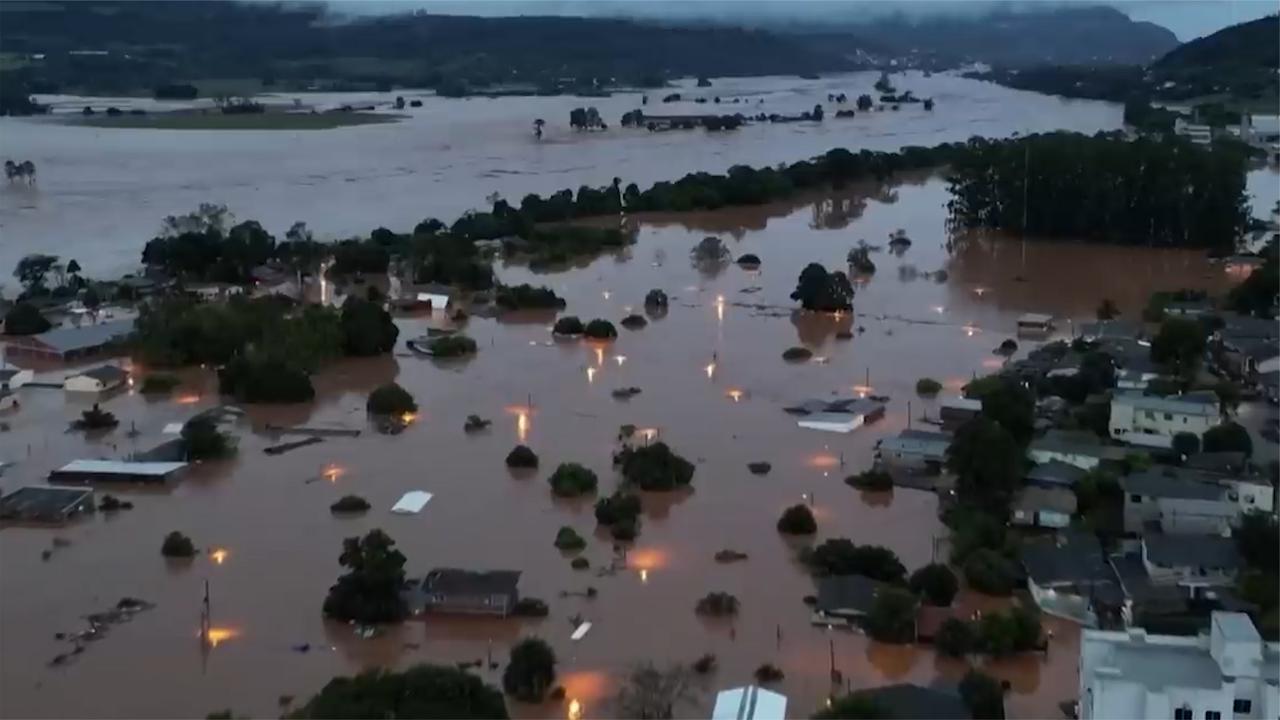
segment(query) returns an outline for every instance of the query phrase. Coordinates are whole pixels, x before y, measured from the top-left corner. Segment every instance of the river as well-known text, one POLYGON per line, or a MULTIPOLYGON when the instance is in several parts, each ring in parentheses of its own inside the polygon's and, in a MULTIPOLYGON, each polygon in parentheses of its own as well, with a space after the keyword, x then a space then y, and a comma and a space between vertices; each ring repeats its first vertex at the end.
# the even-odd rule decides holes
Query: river
MULTIPOLYGON (((929 562, 944 535, 932 493, 859 493, 841 480, 871 464, 873 444, 934 407, 913 395, 917 378, 935 376, 953 393, 969 378, 1000 366, 991 350, 1012 333, 1018 314, 1039 311, 1082 322, 1106 296, 1134 317, 1155 288, 1226 289, 1229 279, 1199 253, 963 236, 947 251, 944 180, 922 175, 754 208, 637 218, 638 242, 628 250, 546 274, 502 263, 501 280, 551 285, 568 303, 567 313, 619 321, 655 286, 672 295, 669 314, 608 344, 551 341, 547 314, 468 321, 480 352, 462 363, 437 363, 403 355, 338 363, 319 374, 314 404, 252 409, 239 426, 237 459, 197 466, 169 491, 110 490, 136 504, 133 510, 93 516, 58 529, 7 526, 0 536, 0 717, 196 717, 224 708, 260 717, 280 713, 282 695, 305 699, 332 677, 373 666, 504 658, 520 636, 538 634, 556 647, 561 682, 590 716, 607 715, 619 679, 637 661, 684 662, 715 652, 720 670, 700 684, 680 716, 706 717, 715 690, 745 683, 762 662, 782 667, 793 714, 808 715, 828 694, 830 653, 853 689, 893 682, 955 682, 965 664, 939 658, 926 647, 881 645, 861 635, 812 627, 802 598, 815 589, 794 556, 801 543, 778 536, 773 526, 786 506, 811 501, 822 538, 842 537, 892 548, 910 570, 929 562), (363 641, 346 625, 322 621, 319 604, 337 575, 341 540, 383 527, 406 555, 411 577, 438 566, 521 570, 521 593, 546 599, 552 611, 544 620, 417 619, 363 641), (692 492, 645 496, 641 533, 621 573, 597 577, 613 553, 587 502, 554 500, 545 479, 558 462, 579 461, 600 474, 602 494, 617 485, 609 460, 622 424, 651 429, 697 465, 692 492), (795 314, 788 296, 808 261, 838 268, 859 238, 880 245, 899 227, 915 242, 905 254, 874 253, 879 272, 857 285, 856 316, 834 319, 795 314), (802 429, 780 407, 799 399, 849 393, 864 384, 892 398, 885 420, 845 436, 802 429), (157 603, 62 667, 46 664, 69 646, 55 638, 126 595, 157 603), (370 431, 363 405, 370 389, 393 379, 414 393, 423 412, 401 436, 370 431), (266 423, 362 427, 363 433, 268 457, 266 423), (760 271, 693 267, 688 250, 709 233, 764 260, 760 271), (712 591, 731 591, 743 604, 736 622, 705 621, 692 612, 697 599, 712 591), (575 571, 551 542, 563 524, 587 536, 592 571, 575 571), (164 561, 158 550, 170 530, 186 532, 206 552, 187 564, 164 561), (538 473, 512 474, 501 460, 520 441, 542 456, 538 473), (201 596, 208 580, 218 644, 208 649, 197 639, 201 596), (391 515, 389 506, 411 488, 436 494, 420 516, 391 515), (327 506, 349 492, 373 503, 362 517, 333 518, 327 506), (495 421, 486 432, 464 435, 462 422, 472 412, 495 421), (786 364, 779 353, 801 343, 820 359, 786 364), (718 565, 712 555, 724 547, 746 552, 745 562, 718 565), (584 640, 569 640, 575 614, 595 623, 584 640), (630 385, 643 391, 626 402, 609 391, 630 385), (769 475, 751 475, 747 462, 770 461, 769 475), (592 586, 598 597, 560 596, 592 586), (947 270, 942 283, 918 274, 947 270)), ((404 228, 426 215, 451 217, 494 190, 509 196, 620 176, 643 183, 700 168, 789 160, 839 145, 883 148, 1065 126, 1089 131, 1118 123, 1118 108, 1059 100, 936 75, 908 85, 939 100, 933 116, 915 108, 814 125, 757 126, 729 135, 551 132, 540 144, 527 136, 528 116, 563 117, 575 101, 563 98, 433 101, 403 123, 303 134, 111 131, 18 120, 0 120, 0 143, 28 151, 42 168, 39 188, 4 191, 5 263, 34 248, 75 257, 94 271, 127 267, 161 215, 215 200, 278 231, 297 218, 333 237, 382 225, 404 228)), ((129 390, 105 400, 121 428, 94 439, 61 430, 88 405, 55 389, 27 389, 0 439, 6 488, 36 482, 72 458, 116 456, 157 443, 163 427, 217 403, 213 373, 193 368, 173 398, 151 401, 129 390)), ((1007 705, 1012 717, 1049 717, 1076 692, 1079 630, 1050 618, 1051 651, 987 665, 1012 686, 1007 705)), ((714 89, 759 88, 768 103, 795 111, 837 88, 854 94, 873 77, 807 82, 784 79, 725 81, 714 89)), ((563 717, 564 703, 511 708, 520 717, 563 717)), ((427 318, 400 317, 401 340, 424 332, 427 318)), ((988 609, 1004 602, 964 592, 961 606, 988 609)), ((596 103, 615 116, 635 101, 615 98, 596 103)), ((500 672, 479 670, 496 685, 500 672)))

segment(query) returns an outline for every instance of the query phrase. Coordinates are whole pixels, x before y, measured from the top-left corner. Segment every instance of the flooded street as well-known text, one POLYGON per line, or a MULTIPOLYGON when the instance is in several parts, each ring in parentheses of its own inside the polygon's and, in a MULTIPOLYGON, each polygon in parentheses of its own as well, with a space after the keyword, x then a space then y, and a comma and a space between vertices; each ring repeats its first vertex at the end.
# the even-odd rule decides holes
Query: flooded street
MULTIPOLYGON (((468 209, 487 207, 485 198, 495 192, 517 203, 524 194, 607 184, 616 176, 643 186, 698 170, 722 172, 734 164, 762 165, 793 161, 839 147, 880 150, 1058 129, 1092 132, 1120 127, 1120 105, 1050 97, 942 74, 926 78, 915 72, 896 75, 900 87, 936 100, 936 110, 926 113, 919 104, 837 120, 828 93, 849 94, 871 93, 877 73, 835 75, 811 82, 793 77, 717 79, 713 88, 696 88, 691 78, 680 87, 649 92, 650 104, 642 106, 640 93, 620 93, 607 98, 531 97, 445 99, 410 91, 405 99, 422 99, 423 107, 405 109, 401 122, 321 131, 221 131, 106 129, 73 125, 84 104, 155 107, 153 100, 52 97, 57 114, 48 118, 0 118, 0 157, 32 160, 38 168, 38 185, 0 187, 0 268, 10 268, 26 253, 51 251, 76 260, 91 274, 120 274, 136 267, 143 242, 155 235, 164 216, 192 211, 202 202, 225 203, 239 219, 256 219, 279 236, 295 221, 305 220, 321 239, 365 235, 379 225, 405 232, 428 215, 451 221, 468 209), (658 133, 619 127, 621 114, 642 107, 650 114, 726 113, 797 115, 821 102, 828 107, 825 123, 753 124, 732 132, 681 131, 658 133), (567 126, 571 108, 595 105, 611 128, 605 132, 575 132, 567 126), (537 117, 548 121, 543 140, 534 139, 531 125, 537 117), (661 103, 662 95, 681 92, 684 102, 661 103)), ((396 94, 301 94, 275 97, 325 108, 341 104, 392 103, 396 94)))
MULTIPOLYGON (((937 377, 951 391, 1000 365, 993 352, 1025 311, 1089 321, 1104 296, 1134 318, 1153 289, 1201 287, 1220 293, 1229 283, 1222 269, 1192 252, 960 237, 952 254, 945 249, 945 181, 923 176, 893 187, 851 188, 834 195, 757 208, 639 219, 639 241, 627 251, 547 274, 499 265, 502 282, 547 284, 568 301, 567 314, 620 321, 656 286, 672 295, 669 314, 608 344, 550 341, 551 315, 470 320, 466 330, 481 346, 473 360, 440 363, 402 356, 339 363, 321 373, 311 405, 249 409, 236 460, 199 466, 169 491, 110 491, 135 502, 135 509, 79 521, 60 529, 11 527, 0 530, 0 716, 198 716, 227 707, 255 717, 278 714, 281 695, 306 699, 332 677, 376 665, 504 659, 521 635, 537 634, 555 646, 561 683, 590 716, 607 716, 618 679, 637 661, 688 662, 712 651, 720 665, 679 716, 707 717, 714 689, 744 684, 762 662, 782 667, 793 714, 805 717, 827 697, 831 656, 852 687, 959 679, 965 667, 924 647, 875 644, 862 635, 813 627, 802 599, 815 589, 775 524, 784 507, 812 499, 820 540, 837 536, 893 548, 910 571, 929 562, 944 531, 932 493, 859 493, 841 480, 871 465, 873 444, 933 408, 913 395, 918 377, 937 377), (405 554, 411 578, 437 566, 522 570, 521 593, 548 601, 551 616, 540 620, 413 619, 370 641, 320 617, 321 601, 338 574, 341 540, 374 528, 385 528, 405 554), (641 532, 623 573, 597 577, 612 555, 611 540, 596 528, 591 501, 554 500, 545 479, 558 462, 579 461, 600 474, 602 496, 618 484, 609 461, 620 425, 648 428, 697 465, 691 492, 645 496, 641 532), (838 268, 859 238, 880 246, 899 227, 915 242, 902 257, 875 252, 876 275, 857 287, 854 318, 794 315, 789 297, 802 266, 814 260, 838 268), (851 393, 868 379, 875 393, 892 396, 886 419, 846 436, 802 429, 780 408, 802 398, 851 393), (126 595, 157 603, 61 668, 46 664, 68 646, 54 637, 126 595), (393 379, 416 395, 421 416, 399 437, 370 432, 363 409, 368 390, 393 379), (265 425, 302 423, 365 428, 358 438, 334 438, 279 456, 267 456, 265 425), (708 233, 763 259, 760 271, 694 268, 688 251, 708 233), (198 547, 225 549, 221 564, 205 553, 188 563, 169 563, 158 550, 171 529, 189 534, 198 547), (695 617, 693 604, 709 591, 730 591, 743 606, 733 623, 695 617), (587 537, 592 570, 576 572, 551 542, 563 524, 587 537), (197 636, 204 581, 208 579, 219 643, 205 652, 197 636), (516 442, 527 442, 542 458, 536 474, 512 474, 502 460, 516 442), (327 506, 346 493, 362 494, 374 507, 362 516, 334 519, 327 506), (391 504, 413 488, 436 494, 417 516, 390 515, 391 504), (779 354, 801 343, 823 360, 786 364, 779 354), (486 432, 464 435, 462 422, 472 412, 495 422, 486 432), (718 565, 712 555, 725 547, 749 554, 745 562, 718 565), (595 624, 582 641, 569 640, 575 614, 595 624), (620 402, 609 391, 630 385, 642 393, 620 402), (767 476, 747 472, 751 460, 773 463, 767 476), (944 284, 920 275, 942 269, 951 276, 944 284), (560 596, 591 586, 598 597, 560 596)), ((261 153, 232 157, 187 186, 170 183, 188 156, 220 153, 223 134, 206 145, 192 133, 164 135, 174 159, 150 146, 136 161, 160 171, 68 178, 51 168, 33 208, 4 209, 6 254, 20 255, 59 233, 86 267, 104 268, 135 252, 160 215, 214 199, 275 228, 302 216, 324 233, 365 232, 379 223, 402 228, 425 215, 451 216, 495 189, 509 195, 619 176, 643 182, 702 168, 791 159, 837 145, 887 147, 1074 124, 1086 130, 1115 125, 1119 108, 1055 100, 937 76, 911 85, 938 98, 940 112, 926 121, 873 115, 839 124, 752 127, 720 138, 694 133, 551 136, 539 146, 519 134, 527 118, 479 112, 474 132, 513 135, 491 144, 440 138, 429 121, 442 107, 402 124, 293 136, 232 135, 226 142, 261 143, 261 153), (338 141, 359 136, 369 141, 356 149, 338 141), (490 176, 499 167, 527 174, 490 176)), ((94 441, 60 429, 88 405, 55 389, 28 389, 0 441, 6 487, 41 482, 50 470, 78 457, 114 456, 158 443, 163 426, 217 403, 213 375, 193 369, 174 398, 155 402, 127 392, 107 402, 121 428, 94 441)), ((1011 717, 1057 717, 1057 704, 1076 695, 1079 628, 1047 617, 1051 651, 990 664, 1012 687, 1007 703, 1011 717)), ((528 99, 528 113, 561 116, 574 100, 528 99)), ((564 717, 564 703, 512 708, 521 717, 564 717)), ((112 131, 58 128, 70 159, 79 137, 112 131)), ((424 332, 424 318, 402 318, 401 341, 424 332)), ((963 607, 992 607, 991 599, 964 595, 963 607)), ((614 116, 631 102, 616 98, 602 102, 614 116)), ((109 151, 130 155, 128 131, 109 151)))

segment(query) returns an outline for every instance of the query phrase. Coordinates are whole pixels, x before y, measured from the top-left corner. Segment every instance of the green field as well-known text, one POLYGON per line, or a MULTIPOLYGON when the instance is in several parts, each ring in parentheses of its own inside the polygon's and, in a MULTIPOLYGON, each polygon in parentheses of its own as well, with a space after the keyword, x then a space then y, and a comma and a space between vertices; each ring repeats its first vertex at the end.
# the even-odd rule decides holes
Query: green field
POLYGON ((77 120, 79 124, 103 128, 155 129, 180 130, 324 130, 342 127, 396 122, 399 116, 358 112, 317 114, 272 112, 256 114, 237 114, 227 115, 220 113, 173 112, 113 117, 100 114, 77 120))

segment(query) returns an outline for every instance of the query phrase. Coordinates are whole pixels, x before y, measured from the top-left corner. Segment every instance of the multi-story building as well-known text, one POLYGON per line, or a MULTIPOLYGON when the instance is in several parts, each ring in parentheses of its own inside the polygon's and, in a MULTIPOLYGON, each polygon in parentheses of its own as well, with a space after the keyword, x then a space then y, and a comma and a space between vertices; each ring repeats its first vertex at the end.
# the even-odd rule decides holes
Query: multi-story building
POLYGON ((1280 643, 1264 643, 1248 616, 1241 613, 1213 612, 1210 634, 1196 637, 1150 635, 1135 627, 1123 632, 1085 630, 1081 643, 1079 671, 1079 718, 1086 720, 1157 718, 1161 720, 1212 720, 1275 719, 1280 713, 1280 693, 1276 684, 1280 671, 1280 643))
POLYGON ((1112 398, 1109 432, 1113 439, 1127 444, 1170 449, 1174 435, 1187 432, 1202 437, 1205 432, 1221 423, 1221 414, 1218 399, 1213 392, 1198 392, 1177 396, 1163 397, 1149 396, 1138 393, 1118 393, 1112 398))

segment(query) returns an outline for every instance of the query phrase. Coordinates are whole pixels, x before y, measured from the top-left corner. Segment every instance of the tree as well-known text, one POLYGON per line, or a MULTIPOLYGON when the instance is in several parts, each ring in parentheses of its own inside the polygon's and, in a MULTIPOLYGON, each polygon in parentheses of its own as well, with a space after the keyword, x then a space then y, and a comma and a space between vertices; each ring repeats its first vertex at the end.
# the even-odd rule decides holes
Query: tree
POLYGON ((77 260, 71 259, 66 266, 65 271, 68 275, 76 276, 83 270, 77 260))
POLYGON ((540 140, 543 135, 543 129, 545 125, 546 121, 542 118, 538 118, 533 121, 534 132, 535 136, 540 140))
POLYGON ((919 396, 928 397, 936 396, 943 388, 942 384, 935 379, 926 377, 918 380, 916 384, 916 391, 919 396))
POLYGON ((471 673, 456 667, 425 664, 417 664, 402 672, 383 669, 371 669, 352 677, 338 677, 329 681, 319 693, 312 697, 289 717, 334 720, 350 718, 398 718, 504 720, 508 717, 504 699, 499 691, 471 673))
POLYGON ((52 326, 48 319, 32 304, 25 302, 19 301, 10 308, 4 319, 4 333, 13 336, 21 336, 38 334, 49 330, 52 326))
POLYGON ((958 580, 950 568, 942 564, 934 563, 922 567, 914 572, 909 578, 909 586, 913 592, 917 593, 930 605, 941 607, 950 606, 958 590, 958 580))
POLYGON ((893 479, 890 473, 883 470, 872 468, 857 474, 846 477, 844 483, 860 490, 876 492, 885 492, 893 489, 893 479))
POLYGON ((1016 381, 1009 378, 998 376, 999 381, 986 388, 980 397, 983 416, 999 424, 1011 435, 1018 445, 1025 447, 1030 441, 1034 423, 1035 399, 1031 391, 1016 381))
POLYGON ((371 506, 369 502, 363 498, 357 495, 345 495, 330 505, 331 513, 338 514, 363 512, 369 510, 371 506))
POLYGON ((956 658, 963 658, 975 649, 976 641, 973 630, 970 624, 958 618, 952 617, 945 620, 939 628, 934 638, 934 644, 939 653, 945 656, 956 658))
POLYGON ((53 268, 58 261, 58 256, 41 254, 29 254, 20 259, 15 268, 14 275, 24 287, 26 296, 38 294, 45 289, 45 277, 53 268))
POLYGON ((972 553, 965 562, 963 570, 966 580, 971 588, 987 595, 1006 596, 1012 593, 1017 584, 1017 569, 1012 562, 997 552, 987 548, 980 548, 972 553))
POLYGON ((696 603, 695 612, 700 615, 706 615, 720 617, 735 615, 739 612, 740 603, 737 598, 731 594, 724 592, 711 592, 703 597, 696 603))
POLYGON ((184 424, 180 434, 183 456, 189 461, 210 460, 224 458, 234 453, 235 447, 230 437, 219 429, 215 421, 207 416, 196 416, 184 424))
POLYGON ((665 720, 675 717, 675 709, 678 704, 694 700, 689 669, 678 664, 661 669, 649 662, 634 666, 616 695, 615 702, 618 717, 635 718, 642 720, 665 720))
POLYGON ((859 546, 845 538, 833 538, 825 541, 802 556, 805 561, 813 572, 820 575, 863 575, 878 581, 896 584, 902 582, 906 574, 905 568, 892 550, 879 546, 867 545, 859 546))
POLYGON ((369 394, 366 407, 368 413, 378 415, 400 415, 417 412, 418 407, 412 395, 401 386, 394 382, 378 387, 369 394))
POLYGON ((1101 302, 1096 311, 1096 318, 1101 321, 1111 320, 1120 315, 1119 309, 1115 302, 1108 298, 1104 298, 1101 302))
POLYGON ((395 541, 380 529, 374 529, 362 537, 351 537, 344 539, 342 552, 339 557, 339 564, 349 569, 329 590, 323 606, 324 615, 334 619, 366 624, 397 622, 406 614, 405 602, 401 595, 405 577, 404 568, 406 558, 395 546, 395 541))
POLYGON ((1205 432, 1202 439, 1203 452, 1242 452, 1247 457, 1251 457, 1253 448, 1252 440, 1248 430, 1238 423, 1234 422, 1227 422, 1212 428, 1205 432))
POLYGON ((92 285, 85 289, 80 301, 86 309, 92 312, 97 310, 101 306, 102 298, 96 287, 92 285))
POLYGON ((1191 378, 1198 367, 1206 345, 1206 332, 1200 321, 1173 317, 1165 319, 1156 335, 1152 340, 1150 351, 1151 360, 1168 368, 1170 372, 1184 378, 1191 378))
POLYGON ((877 720, 893 717, 891 710, 863 691, 857 691, 834 699, 825 707, 821 709, 812 716, 815 720, 877 720))
POLYGON ((854 291, 846 274, 839 271, 828 273, 822 265, 817 263, 811 263, 804 268, 799 276, 796 289, 790 296, 792 300, 799 301, 805 310, 828 312, 851 311, 854 291))
POLYGON ((570 498, 595 492, 598 484, 597 476, 593 471, 577 463, 561 463, 548 479, 554 496, 570 498))
POLYGON ((1218 398, 1221 410, 1224 417, 1230 412, 1237 409, 1242 398, 1240 388, 1233 382, 1225 378, 1218 380, 1213 389, 1218 398))
POLYGON ((597 500, 594 511, 597 522, 602 525, 613 525, 620 522, 630 522, 634 523, 640 514, 642 508, 640 499, 637 495, 620 490, 616 490, 611 496, 597 500))
POLYGON ((252 403, 286 403, 307 402, 314 398, 314 389, 306 372, 283 359, 255 355, 236 357, 218 371, 220 393, 230 395, 241 402, 252 403))
POLYGON ((798 504, 785 509, 777 523, 778 532, 791 535, 813 535, 817 529, 816 521, 810 509, 806 505, 798 504))
POLYGON ((670 449, 666 443, 660 441, 636 448, 627 447, 615 455, 614 462, 619 466, 626 481, 645 491, 668 491, 689 485, 696 469, 693 464, 670 449))
POLYGON ((82 412, 82 417, 73 423, 76 428, 86 430, 99 430, 112 428, 118 426, 118 421, 113 413, 101 409, 98 403, 94 403, 91 408, 82 412))
POLYGON ((478 349, 477 343, 472 338, 459 334, 454 334, 430 339, 426 344, 426 352, 433 357, 442 359, 457 358, 475 354, 478 349))
POLYGON ((553 327, 552 331, 554 335, 570 336, 581 335, 584 331, 584 325, 578 317, 574 316, 564 316, 557 319, 553 327))
POLYGON ((1005 716, 1002 686, 997 680, 977 670, 969 670, 959 683, 959 694, 975 720, 1003 720, 1005 716))
POLYGON ((555 667, 557 661, 553 650, 546 642, 538 638, 525 638, 512 647, 508 664, 503 673, 502 681, 505 692, 520 701, 533 703, 541 702, 554 681, 556 676, 555 667))
POLYGON ((532 449, 524 445, 516 445, 507 456, 505 462, 509 468, 536 468, 539 462, 538 457, 532 449))
POLYGON ((166 557, 175 558, 191 558, 197 553, 193 543, 189 537, 177 531, 174 531, 167 534, 162 542, 161 554, 166 557))
POLYGON ((340 324, 343 339, 342 343, 345 354, 352 356, 372 356, 387 353, 394 349, 399 332, 389 313, 380 306, 352 295, 342 305, 340 324))
POLYGON ((968 421, 957 430, 947 452, 947 468, 957 475, 957 491, 961 501, 987 510, 1001 517, 1006 514, 1012 495, 1021 484, 1023 476, 1024 450, 1001 425, 983 416, 968 421))
POLYGON ((856 105, 858 111, 866 111, 871 109, 874 105, 874 101, 870 94, 862 94, 857 98, 856 105))
POLYGON ((719 237, 712 236, 705 237, 691 250, 690 254, 694 262, 699 264, 720 263, 728 260, 730 252, 719 237))
POLYGON ((583 335, 588 338, 600 340, 614 340, 617 336, 617 330, 611 322, 603 319, 593 319, 584 326, 583 335))
POLYGON ((586 542, 576 530, 568 526, 562 526, 558 531, 555 539, 553 543, 556 548, 565 551, 579 551, 586 547, 586 542))
POLYGON ((865 621, 867 632, 875 640, 888 643, 907 643, 914 642, 916 638, 916 598, 909 592, 896 588, 884 588, 877 593, 865 621))
POLYGON ((1172 439, 1172 450, 1184 459, 1199 452, 1200 444, 1200 437, 1194 433, 1190 432, 1179 432, 1174 435, 1172 439))
POLYGON ((1246 513, 1242 518, 1239 527, 1234 530, 1233 535, 1241 556, 1250 567, 1269 573, 1276 574, 1280 565, 1280 527, 1275 516, 1257 510, 1246 513))

